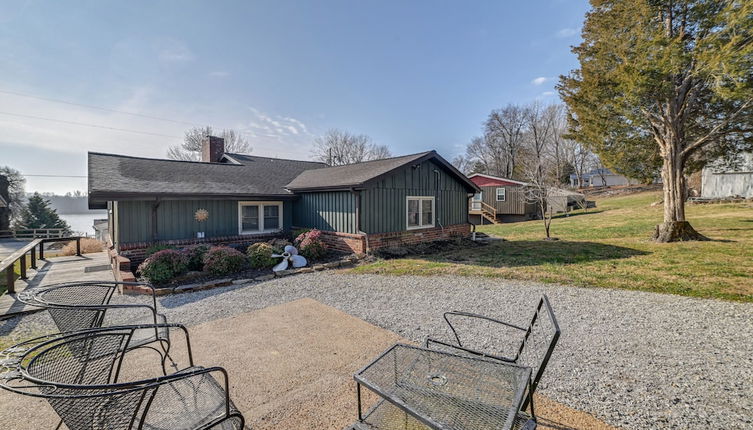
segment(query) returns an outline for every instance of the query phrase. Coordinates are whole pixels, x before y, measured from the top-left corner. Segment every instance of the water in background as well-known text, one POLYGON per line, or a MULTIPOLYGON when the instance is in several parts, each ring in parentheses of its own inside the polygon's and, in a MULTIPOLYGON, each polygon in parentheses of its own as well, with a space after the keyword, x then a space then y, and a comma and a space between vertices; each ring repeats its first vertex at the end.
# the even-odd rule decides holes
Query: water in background
POLYGON ((100 213, 96 213, 73 214, 60 214, 58 215, 70 225, 71 229, 75 234, 93 236, 95 233, 93 225, 95 219, 106 219, 108 214, 104 212, 100 213))

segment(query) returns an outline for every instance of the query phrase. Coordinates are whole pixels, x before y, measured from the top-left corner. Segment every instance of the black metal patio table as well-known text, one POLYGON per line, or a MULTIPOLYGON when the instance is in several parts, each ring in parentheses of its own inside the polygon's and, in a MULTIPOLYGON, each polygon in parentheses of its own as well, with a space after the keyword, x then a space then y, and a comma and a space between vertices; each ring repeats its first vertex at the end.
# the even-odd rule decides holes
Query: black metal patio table
POLYGON ((403 429, 426 428, 441 430, 484 429, 507 430, 512 428, 529 384, 531 368, 481 358, 464 356, 397 343, 353 376, 357 384, 358 421, 354 427, 358 429, 403 429), (380 397, 379 401, 364 414, 363 410, 361 386, 365 386, 380 397))

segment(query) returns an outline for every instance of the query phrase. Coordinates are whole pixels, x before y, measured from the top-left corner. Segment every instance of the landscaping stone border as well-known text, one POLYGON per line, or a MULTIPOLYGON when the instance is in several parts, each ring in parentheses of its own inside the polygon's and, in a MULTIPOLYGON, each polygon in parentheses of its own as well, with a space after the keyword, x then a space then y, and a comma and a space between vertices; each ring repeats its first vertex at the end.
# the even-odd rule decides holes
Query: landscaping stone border
MULTIPOLYGON (((351 267, 366 256, 362 254, 359 255, 353 254, 336 261, 316 264, 300 268, 286 270, 277 272, 273 272, 253 278, 237 279, 228 278, 216 279, 204 282, 199 282, 180 285, 173 287, 156 287, 154 291, 156 295, 160 296, 198 291, 234 285, 242 285, 257 282, 261 282, 292 275, 327 270, 351 267)), ((152 289, 148 287, 139 285, 123 285, 120 291, 125 294, 151 294, 152 289)))

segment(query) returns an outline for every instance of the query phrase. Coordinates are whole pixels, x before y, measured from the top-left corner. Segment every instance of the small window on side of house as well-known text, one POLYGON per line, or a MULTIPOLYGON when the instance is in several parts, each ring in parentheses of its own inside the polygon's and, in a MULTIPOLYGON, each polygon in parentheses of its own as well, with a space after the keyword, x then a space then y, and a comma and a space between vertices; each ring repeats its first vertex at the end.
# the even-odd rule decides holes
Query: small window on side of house
POLYGON ((406 202, 407 216, 407 229, 429 228, 434 227, 435 211, 435 201, 433 196, 408 196, 406 202))
POLYGON ((506 200, 506 188, 502 187, 500 188, 496 188, 496 201, 501 202, 507 201, 506 200))

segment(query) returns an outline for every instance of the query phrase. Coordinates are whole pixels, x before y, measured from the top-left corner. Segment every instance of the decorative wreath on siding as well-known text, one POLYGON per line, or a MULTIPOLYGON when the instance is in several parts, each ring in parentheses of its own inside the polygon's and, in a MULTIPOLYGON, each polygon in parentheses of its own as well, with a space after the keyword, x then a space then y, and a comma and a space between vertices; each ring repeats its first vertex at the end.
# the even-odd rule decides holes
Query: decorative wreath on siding
POLYGON ((207 220, 209 215, 207 210, 205 209, 198 209, 195 213, 194 217, 196 221, 201 222, 205 221, 207 220))

